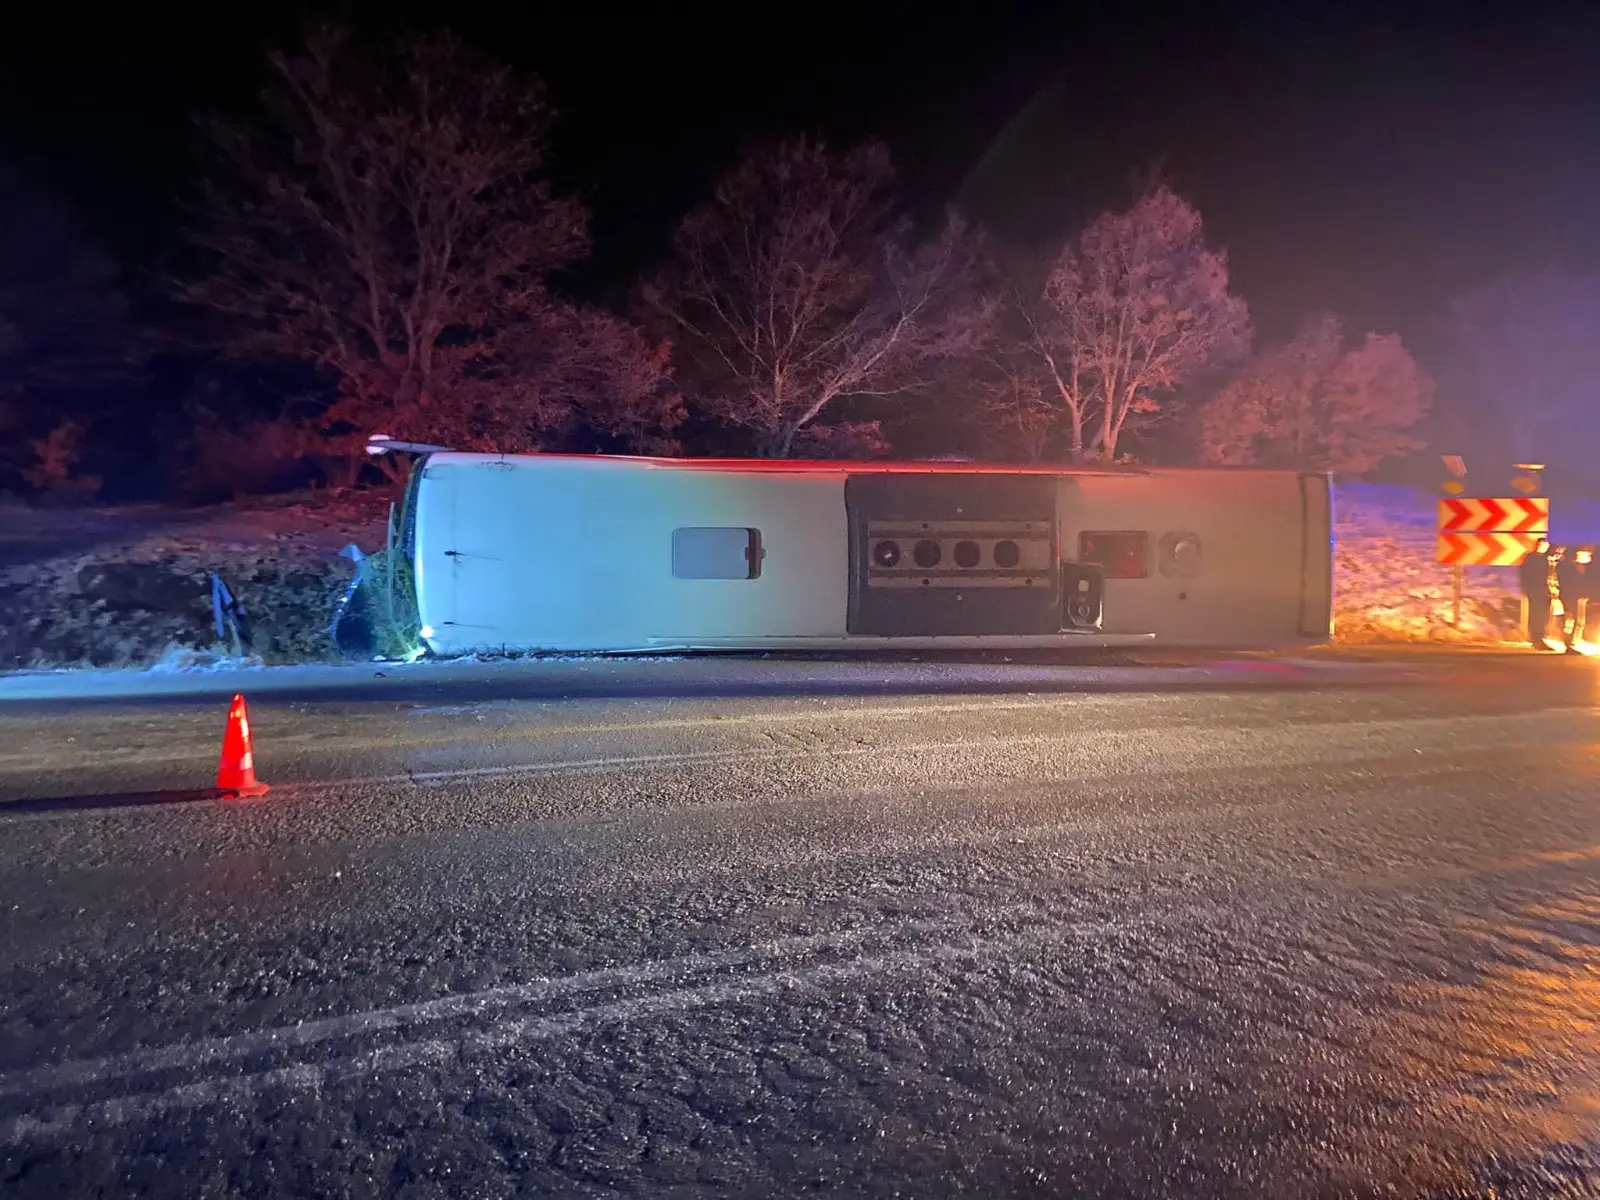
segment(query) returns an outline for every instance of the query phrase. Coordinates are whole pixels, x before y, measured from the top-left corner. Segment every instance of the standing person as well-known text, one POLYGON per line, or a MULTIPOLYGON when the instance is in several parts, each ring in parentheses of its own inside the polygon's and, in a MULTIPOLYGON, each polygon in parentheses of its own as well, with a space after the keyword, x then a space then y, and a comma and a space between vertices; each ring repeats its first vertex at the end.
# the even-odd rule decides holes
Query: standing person
POLYGON ((1541 651, 1547 648, 1544 639, 1551 613, 1550 560, 1551 545, 1547 539, 1541 538, 1519 566, 1519 578, 1526 602, 1528 640, 1534 649, 1541 651))
POLYGON ((1563 547, 1555 569, 1558 597, 1562 607, 1561 629, 1566 653, 1573 653, 1575 640, 1581 629, 1585 595, 1591 581, 1586 574, 1583 551, 1575 547, 1563 547))
POLYGON ((1600 573, 1594 565, 1594 547, 1585 546, 1578 549, 1576 561, 1580 585, 1580 590, 1574 611, 1574 630, 1568 639, 1569 647, 1576 642, 1588 643, 1587 628, 1588 617, 1593 603, 1597 597, 1597 589, 1600 585, 1600 573))

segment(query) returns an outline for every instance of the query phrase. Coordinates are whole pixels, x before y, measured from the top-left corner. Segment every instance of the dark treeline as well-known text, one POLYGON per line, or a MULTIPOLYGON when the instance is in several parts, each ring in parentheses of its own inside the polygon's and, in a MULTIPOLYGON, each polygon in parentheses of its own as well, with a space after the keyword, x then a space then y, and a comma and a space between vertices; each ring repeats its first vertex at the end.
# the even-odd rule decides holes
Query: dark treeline
POLYGON ((667 255, 608 307, 575 300, 562 283, 592 251, 588 211, 549 181, 552 111, 543 87, 445 34, 368 47, 331 28, 273 59, 269 86, 248 116, 206 124, 209 169, 187 198, 182 237, 154 276, 131 279, 76 223, 69 204, 14 169, 0 171, 0 489, 43 503, 153 499, 197 502, 296 488, 383 482, 361 443, 376 431, 468 449, 834 457, 959 455, 1005 461, 1153 461, 1294 466, 1365 475, 1431 447, 1508 460, 1577 454, 1561 433, 1582 415, 1600 348, 1600 281, 1534 267, 1459 297, 1441 317, 1444 349, 1421 364, 1393 332, 1348 329, 1336 313, 1313 313, 1287 342, 1263 344, 1195 205, 1160 180, 1130 190, 1123 206, 1095 216, 1041 260, 998 243, 959 211, 912 220, 887 145, 834 145, 806 136, 749 145, 675 227, 667 255))

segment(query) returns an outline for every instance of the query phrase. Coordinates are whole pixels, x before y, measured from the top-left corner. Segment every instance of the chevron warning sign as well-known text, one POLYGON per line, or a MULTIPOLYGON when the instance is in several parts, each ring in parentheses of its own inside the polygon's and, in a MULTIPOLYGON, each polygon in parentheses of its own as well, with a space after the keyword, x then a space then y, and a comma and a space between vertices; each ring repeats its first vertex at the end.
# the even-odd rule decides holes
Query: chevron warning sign
POLYGON ((1439 532, 1474 532, 1483 531, 1525 533, 1547 533, 1549 528, 1549 500, 1545 497, 1515 497, 1511 498, 1451 498, 1439 500, 1439 532))
POLYGON ((1533 549, 1544 533, 1480 532, 1441 532, 1438 536, 1438 548, 1437 561, 1441 564, 1464 566, 1517 566, 1533 549))

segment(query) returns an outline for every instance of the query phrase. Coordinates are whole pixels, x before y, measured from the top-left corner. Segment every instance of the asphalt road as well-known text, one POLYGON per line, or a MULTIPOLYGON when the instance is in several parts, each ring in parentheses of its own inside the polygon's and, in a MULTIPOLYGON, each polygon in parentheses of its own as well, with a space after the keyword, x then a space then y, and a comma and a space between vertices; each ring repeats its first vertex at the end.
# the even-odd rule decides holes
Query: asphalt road
POLYGON ((1490 656, 1081 668, 1014 664, 632 664, 542 668, 447 686, 264 696, 252 706, 259 769, 274 791, 250 804, 191 797, 213 769, 226 705, 211 697, 0 706, 0 1190, 7 1196, 1047 1196, 1600 1196, 1600 659, 1490 656))

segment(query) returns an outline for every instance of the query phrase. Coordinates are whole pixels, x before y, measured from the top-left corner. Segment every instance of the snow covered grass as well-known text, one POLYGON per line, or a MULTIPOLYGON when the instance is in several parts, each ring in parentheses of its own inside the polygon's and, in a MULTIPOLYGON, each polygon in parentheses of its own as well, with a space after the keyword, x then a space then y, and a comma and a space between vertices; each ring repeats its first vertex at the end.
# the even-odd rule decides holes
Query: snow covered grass
POLYGON ((214 650, 201 650, 173 644, 148 668, 152 673, 167 674, 223 673, 260 668, 266 665, 260 655, 233 655, 214 650))
MULTIPOLYGON (((1438 494, 1391 486, 1352 483, 1337 488, 1335 503, 1335 636, 1340 642, 1448 642, 1480 645, 1522 641, 1520 590, 1514 568, 1469 567, 1465 569, 1461 623, 1454 625, 1451 569, 1436 562, 1438 494)), ((1600 540, 1600 504, 1552 502, 1552 538, 1559 542, 1588 545, 1600 540)))
POLYGON ((1341 642, 1423 642, 1496 643, 1517 638, 1520 604, 1514 570, 1507 568, 1468 568, 1464 582, 1461 623, 1453 623, 1453 589, 1451 569, 1436 562, 1437 496, 1408 489, 1355 484, 1338 488, 1335 500, 1335 636, 1341 642))
POLYGON ((325 493, 190 510, 146 506, 117 509, 53 510, 8 509, 0 520, 0 670, 64 667, 154 667, 166 672, 204 670, 229 661, 230 648, 217 645, 210 600, 210 574, 216 571, 243 604, 253 627, 256 654, 262 662, 314 662, 332 657, 326 630, 335 605, 354 569, 338 552, 352 540, 370 551, 383 541, 388 497, 379 493, 325 493))

